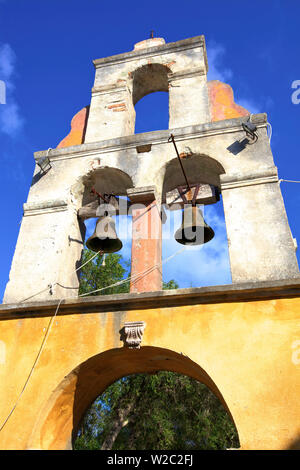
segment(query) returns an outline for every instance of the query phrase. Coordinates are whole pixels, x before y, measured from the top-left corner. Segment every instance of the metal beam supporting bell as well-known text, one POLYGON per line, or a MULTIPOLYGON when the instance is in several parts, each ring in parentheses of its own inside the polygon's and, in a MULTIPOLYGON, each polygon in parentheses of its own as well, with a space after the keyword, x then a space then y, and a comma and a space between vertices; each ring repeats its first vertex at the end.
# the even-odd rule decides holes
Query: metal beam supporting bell
POLYGON ((119 251, 123 247, 121 240, 117 236, 115 227, 115 223, 112 217, 106 215, 99 218, 96 224, 94 232, 89 238, 86 243, 87 248, 95 252, 111 253, 119 251))
POLYGON ((188 205, 185 205, 182 215, 182 223, 180 227, 175 234, 175 238, 177 242, 182 244, 191 246, 200 245, 209 242, 214 236, 214 232, 212 228, 205 222, 202 211, 198 208, 189 203, 188 205))

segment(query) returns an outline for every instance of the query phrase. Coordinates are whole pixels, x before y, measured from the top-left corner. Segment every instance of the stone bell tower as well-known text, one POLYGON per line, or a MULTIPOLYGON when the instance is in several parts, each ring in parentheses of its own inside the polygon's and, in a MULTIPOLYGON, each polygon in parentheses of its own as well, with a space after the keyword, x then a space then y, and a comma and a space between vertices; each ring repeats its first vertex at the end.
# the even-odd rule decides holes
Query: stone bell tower
MULTIPOLYGON (((90 104, 79 111, 72 120, 70 133, 55 148, 35 153, 36 166, 24 213, 3 303, 0 308, 0 449, 70 449, 82 418, 90 405, 111 383, 127 375, 165 370, 187 375, 206 385, 219 399, 229 414, 238 432, 241 449, 299 449, 300 279, 293 238, 289 226, 268 136, 266 114, 252 114, 234 102, 231 86, 218 81, 207 81, 208 68, 204 36, 167 43, 161 38, 153 38, 137 43, 132 51, 94 61, 96 75, 90 104), (224 208, 232 281, 231 285, 162 290, 162 226, 169 214, 163 207, 181 210, 187 198, 197 205, 214 204, 221 196, 224 208), (105 204, 98 195, 112 195, 116 200, 116 217, 126 212, 120 203, 126 199, 132 219, 131 293, 80 297, 78 275, 85 238, 84 221, 99 214, 105 204), (156 91, 165 91, 169 97, 169 129, 135 134, 135 105, 143 96, 156 91)), ((214 232, 212 226, 206 243, 214 232)))
MULTIPOLYGON (((96 215, 95 197, 90 194, 92 186, 100 193, 128 196, 133 206, 131 214, 133 219, 132 275, 161 262, 161 219, 160 208, 178 188, 186 185, 172 145, 167 141, 172 131, 184 160, 187 176, 191 184, 201 184, 203 191, 198 194, 197 203, 214 203, 213 194, 222 193, 228 240, 232 282, 275 280, 298 277, 299 273, 292 236, 290 231, 267 133, 267 118, 265 114, 251 115, 251 123, 256 129, 256 141, 247 137, 243 125, 249 121, 249 112, 235 103, 230 86, 217 81, 208 82, 206 77, 208 68, 204 37, 200 36, 168 44, 161 38, 152 38, 136 44, 133 51, 94 61, 95 77, 90 106, 83 108, 73 120, 70 134, 55 149, 35 153, 36 167, 24 214, 4 302, 18 302, 40 291, 34 300, 76 296, 79 281, 76 269, 80 265, 83 237, 83 219, 96 215), (166 91, 169 95, 169 129, 135 135, 135 103, 144 96, 155 91, 166 91), (49 158, 49 171, 43 172, 38 165, 44 157, 49 158), (146 225, 151 225, 152 236, 139 237, 140 233, 146 225), (137 204, 147 205, 147 210, 137 209, 137 204)), ((161 290, 161 271, 158 267, 142 280, 131 286, 132 291, 161 290)))

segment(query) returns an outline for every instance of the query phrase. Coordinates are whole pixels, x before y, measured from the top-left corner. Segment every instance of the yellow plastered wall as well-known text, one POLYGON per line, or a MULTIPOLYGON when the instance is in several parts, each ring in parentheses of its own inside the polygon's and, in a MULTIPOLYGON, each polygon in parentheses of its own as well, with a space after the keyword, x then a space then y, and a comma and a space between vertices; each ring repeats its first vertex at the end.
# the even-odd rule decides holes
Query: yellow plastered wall
MULTIPOLYGON (((72 434, 90 403, 111 383, 120 377, 134 372, 149 372, 157 370, 172 370, 192 376, 209 386, 224 404, 236 425, 242 449, 287 449, 300 447, 300 403, 299 399, 300 383, 300 298, 287 299, 194 305, 152 309, 145 309, 122 312, 61 314, 55 318, 42 354, 17 405, 0 434, 0 449, 60 449, 71 448, 72 434), (125 321, 146 321, 141 348, 136 350, 125 348, 120 338, 120 331, 125 321)), ((0 419, 2 424, 15 404, 33 365, 51 316, 6 320, 1 322, 0 399, 0 419)))

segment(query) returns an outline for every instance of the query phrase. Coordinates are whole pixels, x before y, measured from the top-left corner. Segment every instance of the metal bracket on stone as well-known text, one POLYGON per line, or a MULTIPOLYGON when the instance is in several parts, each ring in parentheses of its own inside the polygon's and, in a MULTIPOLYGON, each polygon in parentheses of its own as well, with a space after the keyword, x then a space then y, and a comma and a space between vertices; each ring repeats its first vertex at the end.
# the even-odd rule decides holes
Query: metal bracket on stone
POLYGON ((124 347, 128 347, 130 349, 139 349, 141 344, 142 339, 145 327, 146 327, 146 323, 142 321, 136 321, 134 322, 125 322, 124 325, 123 329, 121 331, 121 339, 124 343, 124 347))

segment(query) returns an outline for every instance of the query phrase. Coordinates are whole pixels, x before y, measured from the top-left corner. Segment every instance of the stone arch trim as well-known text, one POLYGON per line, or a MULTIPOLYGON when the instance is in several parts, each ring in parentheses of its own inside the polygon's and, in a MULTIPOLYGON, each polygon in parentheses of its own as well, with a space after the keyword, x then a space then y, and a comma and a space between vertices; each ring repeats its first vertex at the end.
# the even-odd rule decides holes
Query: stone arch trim
POLYGON ((133 135, 135 127, 135 103, 146 94, 156 91, 170 91, 169 98, 169 128, 181 127, 187 125, 196 125, 210 120, 206 82, 206 76, 207 64, 204 37, 200 36, 192 39, 166 44, 162 41, 149 40, 151 44, 141 44, 131 52, 93 61, 96 69, 94 85, 92 91, 91 109, 88 122, 85 142, 92 142, 124 136, 133 135), (184 102, 189 112, 183 113, 178 113, 176 108, 184 102), (142 82, 140 87, 135 87, 134 80, 142 82))
POLYGON ((160 370, 170 371, 187 375, 205 384, 219 399, 233 420, 231 413, 220 390, 206 371, 198 364, 187 357, 165 348, 146 346, 136 350, 125 348, 111 349, 89 358, 68 374, 56 388, 49 398, 32 435, 28 448, 35 448, 45 450, 54 450, 71 449, 73 439, 83 416, 90 405, 107 387, 120 378, 135 373, 153 373, 160 370))
POLYGON ((128 189, 134 186, 132 177, 123 169, 117 166, 111 166, 101 165, 101 159, 96 157, 90 163, 90 168, 75 181, 70 190, 73 200, 75 200, 77 209, 83 205, 87 204, 95 200, 95 196, 90 193, 91 188, 94 187, 100 193, 113 193, 116 195, 126 195, 128 189))
POLYGON ((171 72, 170 67, 166 64, 162 64, 158 62, 150 63, 143 65, 139 67, 134 71, 130 73, 132 81, 132 93, 133 105, 135 105, 140 99, 149 94, 160 91, 168 92, 169 84, 168 76, 171 72))
MULTIPOLYGON (((191 185, 201 183, 212 185, 220 189, 220 176, 225 174, 226 171, 222 164, 216 159, 204 154, 194 153, 191 149, 187 149, 184 153, 180 154, 188 180, 191 185)), ((162 196, 164 202, 166 193, 180 186, 186 186, 186 182, 178 161, 178 158, 173 158, 167 162, 162 170, 164 173, 163 179, 162 196)))

